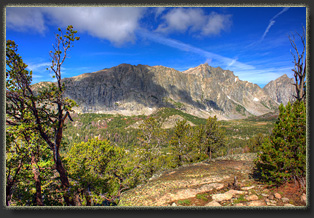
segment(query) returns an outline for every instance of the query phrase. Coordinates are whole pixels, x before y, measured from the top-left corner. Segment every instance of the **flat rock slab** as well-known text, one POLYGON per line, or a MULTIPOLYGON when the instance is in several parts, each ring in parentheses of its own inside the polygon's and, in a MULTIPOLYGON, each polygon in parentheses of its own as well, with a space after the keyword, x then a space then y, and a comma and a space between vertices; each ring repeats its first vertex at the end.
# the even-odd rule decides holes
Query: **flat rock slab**
POLYGON ((216 201, 212 201, 210 202, 203 206, 223 206, 216 201))
MULTIPOLYGON (((199 163, 183 166, 160 173, 156 176, 155 176, 146 183, 123 193, 120 197, 119 206, 168 206, 178 200, 191 198, 195 198, 197 194, 215 191, 214 192, 216 195, 218 190, 223 190, 224 186, 233 181, 234 176, 242 175, 242 169, 252 169, 252 163, 247 161, 223 160, 218 160, 216 161, 199 163)), ((231 199, 234 195, 246 193, 248 191, 229 190, 228 192, 216 197, 222 200, 225 199, 231 199)))
POLYGON ((211 184, 206 184, 201 186, 197 188, 189 188, 180 190, 175 193, 169 193, 165 195, 158 200, 158 204, 155 206, 166 206, 167 202, 172 201, 174 201, 182 199, 194 197, 198 194, 200 193, 212 191, 214 189, 218 190, 223 188, 224 186, 223 184, 219 183, 209 183, 211 184))
POLYGON ((212 199, 217 201, 219 202, 229 200, 235 196, 236 195, 243 194, 247 193, 245 191, 231 190, 228 191, 224 193, 216 194, 212 195, 212 199))
POLYGON ((251 201, 247 203, 247 206, 266 206, 266 203, 263 201, 251 201))
POLYGON ((255 186, 251 186, 247 187, 241 187, 242 190, 249 190, 255 188, 255 186))

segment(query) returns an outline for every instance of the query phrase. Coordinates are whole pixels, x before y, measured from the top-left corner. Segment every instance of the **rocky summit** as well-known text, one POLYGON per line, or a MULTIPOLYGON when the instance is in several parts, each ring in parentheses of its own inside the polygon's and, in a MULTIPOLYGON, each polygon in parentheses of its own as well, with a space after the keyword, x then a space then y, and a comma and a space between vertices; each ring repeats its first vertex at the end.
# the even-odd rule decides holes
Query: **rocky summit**
POLYGON ((79 106, 75 110, 80 113, 105 113, 129 115, 150 114, 162 107, 171 107, 176 108, 199 117, 205 118, 216 115, 218 119, 239 119, 254 115, 260 115, 272 112, 277 108, 280 101, 286 102, 286 97, 289 98, 290 92, 286 93, 284 89, 272 88, 275 86, 268 86, 269 88, 262 89, 257 85, 246 81, 242 81, 229 70, 224 70, 219 67, 215 68, 205 64, 181 72, 174 69, 162 66, 155 66, 122 64, 115 67, 101 70, 96 72, 83 74, 75 77, 62 79, 66 87, 65 95, 77 102, 79 106), (269 94, 273 90, 279 91, 274 95, 279 96, 280 100, 269 94))
POLYGON ((263 89, 273 100, 280 104, 281 103, 285 105, 290 101, 294 101, 294 97, 292 96, 296 95, 296 90, 294 85, 293 84, 295 83, 294 79, 290 78, 285 74, 284 75, 280 77, 275 80, 273 80, 266 85, 263 89))

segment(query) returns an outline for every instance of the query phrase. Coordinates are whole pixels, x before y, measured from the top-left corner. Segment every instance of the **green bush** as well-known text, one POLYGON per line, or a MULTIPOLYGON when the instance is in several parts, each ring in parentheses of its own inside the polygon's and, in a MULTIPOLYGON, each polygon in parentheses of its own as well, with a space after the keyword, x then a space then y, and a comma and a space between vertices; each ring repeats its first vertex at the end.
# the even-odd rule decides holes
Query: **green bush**
POLYGON ((261 146, 261 153, 259 153, 258 157, 255 161, 256 167, 256 173, 260 175, 261 180, 271 184, 275 184, 279 185, 292 180, 298 180, 304 186, 306 173, 306 108, 304 102, 297 101, 293 104, 288 103, 286 107, 282 105, 279 106, 280 113, 271 135, 261 146))

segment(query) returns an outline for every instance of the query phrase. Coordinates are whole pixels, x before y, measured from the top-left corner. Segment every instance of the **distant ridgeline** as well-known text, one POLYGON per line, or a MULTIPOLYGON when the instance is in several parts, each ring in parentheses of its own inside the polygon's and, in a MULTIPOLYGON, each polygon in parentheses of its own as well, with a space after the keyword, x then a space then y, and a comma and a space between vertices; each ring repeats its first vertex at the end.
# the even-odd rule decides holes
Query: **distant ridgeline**
MULTIPOLYGON (((122 64, 115 67, 81 75, 75 77, 62 79, 66 86, 65 95, 78 103, 79 107, 74 108, 76 112, 83 113, 106 113, 128 115, 147 115, 151 114, 161 107, 172 107, 193 115, 204 118, 216 115, 219 120, 230 119, 239 119, 248 117, 254 115, 259 116, 276 110, 280 103, 286 104, 288 101, 293 99, 292 95, 296 92, 293 84, 294 80, 284 75, 268 84, 262 89, 257 85, 246 81, 242 81, 229 70, 224 70, 219 67, 215 68, 205 64, 181 72, 174 69, 162 66, 155 66, 122 64)), ((44 85, 44 83, 34 85, 38 87, 44 85)))

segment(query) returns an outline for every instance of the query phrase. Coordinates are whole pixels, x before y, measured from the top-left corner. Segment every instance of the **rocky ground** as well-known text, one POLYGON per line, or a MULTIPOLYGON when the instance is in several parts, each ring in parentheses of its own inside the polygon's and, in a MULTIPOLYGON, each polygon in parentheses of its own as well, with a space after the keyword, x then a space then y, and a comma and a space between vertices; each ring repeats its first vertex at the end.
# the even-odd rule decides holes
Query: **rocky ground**
POLYGON ((253 161, 255 154, 242 154, 218 158, 214 160, 185 166, 172 170, 167 171, 153 177, 145 184, 137 187, 122 194, 120 201, 119 206, 167 206, 171 207, 180 206, 211 206, 222 207, 226 206, 230 207, 239 206, 243 207, 254 206, 273 206, 271 207, 282 206, 287 207, 306 206, 306 196, 305 191, 301 191, 297 185, 293 184, 287 184, 280 187, 273 187, 260 183, 254 179, 252 175, 253 161))

